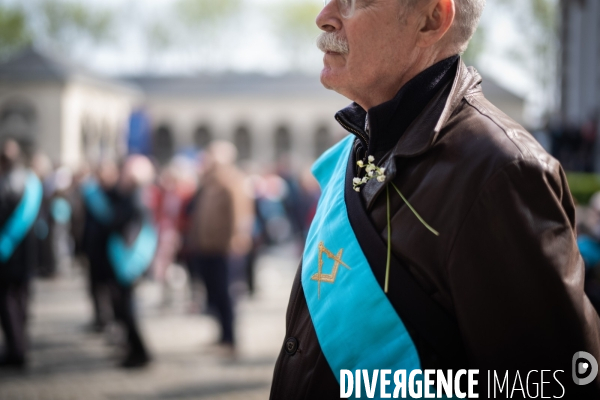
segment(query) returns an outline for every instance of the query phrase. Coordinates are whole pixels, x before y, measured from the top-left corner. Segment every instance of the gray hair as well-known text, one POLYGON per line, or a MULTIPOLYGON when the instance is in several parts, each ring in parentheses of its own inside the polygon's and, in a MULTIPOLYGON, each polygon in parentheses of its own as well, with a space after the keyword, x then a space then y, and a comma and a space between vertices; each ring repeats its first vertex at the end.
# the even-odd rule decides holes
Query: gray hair
POLYGON ((451 36, 454 36, 452 41, 459 46, 458 51, 459 53, 463 53, 467 47, 478 26, 481 15, 485 6, 486 0, 455 0, 455 4, 456 12, 454 24, 451 28, 451 36))
MULTIPOLYGON (((456 47, 455 51, 462 54, 466 49, 469 42, 476 30, 486 2, 486 0, 454 0, 455 6, 455 18, 453 24, 448 33, 448 39, 450 43, 456 47)), ((422 0, 401 0, 409 7, 414 6, 422 0)))

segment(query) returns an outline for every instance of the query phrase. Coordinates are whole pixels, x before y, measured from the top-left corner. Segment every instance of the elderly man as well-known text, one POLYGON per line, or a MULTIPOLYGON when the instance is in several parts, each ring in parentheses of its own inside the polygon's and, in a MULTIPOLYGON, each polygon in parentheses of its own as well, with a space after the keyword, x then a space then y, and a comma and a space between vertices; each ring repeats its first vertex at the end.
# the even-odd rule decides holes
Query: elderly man
POLYGON ((350 135, 323 155, 313 169, 323 191, 292 291, 287 316, 286 336, 275 370, 270 399, 332 399, 353 391, 351 381, 356 385, 353 396, 366 395, 362 381, 376 381, 375 370, 407 371, 477 369, 479 398, 532 396, 543 386, 543 395, 567 398, 600 394, 600 379, 594 379, 594 362, 600 358, 600 320, 583 291, 584 266, 576 246, 574 208, 562 167, 537 144, 530 134, 484 98, 479 74, 459 59, 476 28, 485 0, 328 0, 316 22, 323 31, 317 43, 325 54, 321 80, 323 85, 355 101, 334 116, 350 135))

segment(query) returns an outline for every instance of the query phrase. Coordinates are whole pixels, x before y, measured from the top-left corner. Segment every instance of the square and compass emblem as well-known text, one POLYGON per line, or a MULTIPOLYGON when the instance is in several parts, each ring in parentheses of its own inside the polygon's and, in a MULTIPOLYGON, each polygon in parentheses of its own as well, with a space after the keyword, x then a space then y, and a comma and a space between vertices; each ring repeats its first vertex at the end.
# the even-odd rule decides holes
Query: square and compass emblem
POLYGON ((318 259, 318 272, 311 277, 311 280, 318 281, 318 296, 320 300, 320 294, 321 282, 329 283, 331 284, 335 283, 338 272, 340 265, 350 270, 352 269, 346 264, 342 261, 343 249, 340 249, 337 254, 333 254, 331 251, 326 248, 323 241, 321 241, 318 246, 319 250, 318 259), (325 274, 322 272, 324 263, 323 258, 323 253, 330 259, 334 261, 333 269, 330 274, 325 274))

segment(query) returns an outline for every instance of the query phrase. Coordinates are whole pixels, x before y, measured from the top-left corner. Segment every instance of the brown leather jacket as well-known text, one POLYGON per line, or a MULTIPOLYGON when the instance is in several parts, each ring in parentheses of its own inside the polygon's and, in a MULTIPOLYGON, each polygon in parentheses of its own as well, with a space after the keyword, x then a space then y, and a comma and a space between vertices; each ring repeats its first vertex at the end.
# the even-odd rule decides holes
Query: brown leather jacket
MULTIPOLYGON (((455 345, 465 356, 454 364, 440 361, 428 345, 407 325, 419 352, 423 368, 479 368, 484 382, 487 370, 564 370, 557 375, 566 390, 566 398, 583 395, 600 396, 600 377, 588 386, 574 386, 571 377, 571 360, 576 351, 586 351, 600 361, 600 320, 584 292, 584 266, 576 244, 574 206, 563 170, 557 160, 548 155, 527 131, 488 102, 482 93, 479 73, 459 62, 454 80, 439 91, 393 147, 377 162, 386 168, 386 183, 370 180, 361 192, 364 208, 382 240, 387 241, 386 184, 392 180, 426 222, 441 233, 438 237, 429 232, 394 191, 390 191, 391 209, 392 252, 406 267, 422 288, 457 322, 460 340, 455 345)), ((271 400, 339 398, 339 385, 320 348, 307 307, 299 277, 299 269, 288 306, 286 339, 275 367, 271 400)), ((357 152, 367 136, 361 126, 340 112, 337 120, 358 137, 355 146, 357 152)), ((561 396, 559 392, 545 391, 544 395, 561 396)), ((485 398, 485 386, 481 386, 479 398, 485 398)), ((514 374, 508 379, 511 386, 514 374)))

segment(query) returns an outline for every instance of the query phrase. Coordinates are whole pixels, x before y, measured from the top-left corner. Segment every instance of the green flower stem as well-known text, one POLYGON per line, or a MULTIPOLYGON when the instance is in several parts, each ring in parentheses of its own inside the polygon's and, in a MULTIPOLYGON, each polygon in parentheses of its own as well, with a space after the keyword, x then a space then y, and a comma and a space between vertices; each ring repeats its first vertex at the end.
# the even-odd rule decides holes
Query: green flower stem
POLYGON ((390 211, 390 202, 389 189, 389 185, 386 185, 387 205, 387 251, 386 270, 384 290, 385 294, 388 292, 389 276, 391 260, 391 234, 390 211))
MULTIPOLYGON (((397 192, 405 203, 419 220, 424 226, 434 234, 439 237, 439 232, 438 232, 424 221, 423 219, 411 205, 408 201, 402 194, 395 184, 392 181, 391 183, 397 192)), ((388 227, 389 225, 390 218, 389 215, 389 194, 388 196, 388 227)), ((388 255, 389 253, 389 244, 388 246, 388 255)), ((389 236, 388 239, 389 241, 389 236)))

